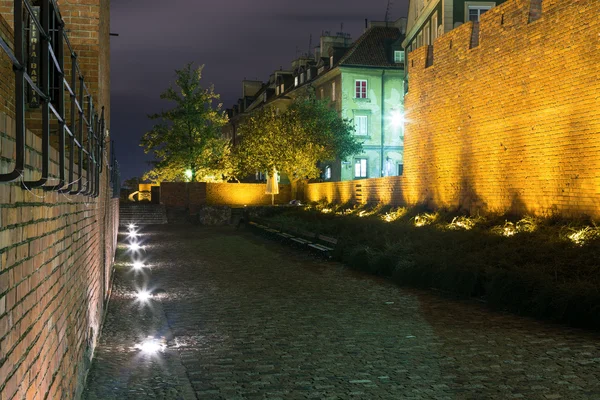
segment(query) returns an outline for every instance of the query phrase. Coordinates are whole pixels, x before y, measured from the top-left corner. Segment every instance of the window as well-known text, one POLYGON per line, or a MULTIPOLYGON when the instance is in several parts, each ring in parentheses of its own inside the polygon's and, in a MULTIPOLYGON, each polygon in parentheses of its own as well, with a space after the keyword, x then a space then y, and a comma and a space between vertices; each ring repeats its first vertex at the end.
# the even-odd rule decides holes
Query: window
POLYGON ((403 164, 398 163, 397 166, 397 175, 399 176, 403 175, 403 164))
POLYGON ((284 88, 285 88, 284 84, 282 83, 280 87, 280 93, 283 93, 284 92, 284 88))
POLYGON ((305 80, 305 76, 304 71, 300 76, 300 83, 303 84, 305 80))
POLYGON ((332 82, 332 95, 331 97, 332 101, 336 101, 336 87, 335 82, 332 82))
POLYGON ((298 86, 298 81, 299 83, 298 77, 297 75, 294 79, 294 85, 297 86, 298 86))
POLYGON ((416 48, 420 48, 422 46, 423 40, 422 42, 423 37, 423 33, 422 31, 418 33, 416 43, 416 48))
POLYGON ((394 51, 394 63, 404 63, 405 61, 405 56, 403 51, 399 51, 398 50, 394 51))
POLYGON ((307 71, 307 80, 310 80, 312 77, 312 71, 313 70, 309 69, 307 71))
POLYGON ((433 14, 431 22, 432 29, 431 33, 432 39, 432 43, 437 38, 438 24, 438 18, 437 11, 433 14))
POLYGON ((330 56, 330 68, 333 68, 334 62, 334 57, 332 56, 330 56))
POLYGON ((366 178, 367 176, 367 159, 365 158, 357 158, 359 159, 355 159, 355 178, 366 178))
POLYGON ((469 5, 468 8, 468 21, 472 21, 477 22, 480 20, 481 15, 492 8, 491 6, 487 5, 469 5))
POLYGON ((424 27, 423 30, 424 45, 428 45, 431 44, 430 37, 430 24, 431 23, 427 22, 424 27))
POLYGON ((367 81, 365 80, 356 80, 355 83, 355 98, 367 98, 367 81))
POLYGON ((320 99, 324 99, 324 89, 322 88, 320 88, 320 99))
POLYGON ((357 115, 354 117, 355 127, 355 134, 361 136, 367 136, 368 134, 368 116, 366 115, 357 115))
POLYGON ((324 170, 323 176, 324 180, 330 180, 331 178, 331 167, 328 165, 327 165, 324 170))

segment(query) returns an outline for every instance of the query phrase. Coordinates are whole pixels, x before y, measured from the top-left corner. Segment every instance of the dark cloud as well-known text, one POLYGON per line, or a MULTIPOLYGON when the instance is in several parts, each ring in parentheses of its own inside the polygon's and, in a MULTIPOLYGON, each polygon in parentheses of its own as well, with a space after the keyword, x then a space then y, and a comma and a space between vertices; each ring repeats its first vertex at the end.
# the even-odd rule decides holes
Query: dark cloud
MULTIPOLYGON (((145 162, 152 158, 144 154, 139 145, 140 137, 153 126, 147 115, 169 106, 159 98, 160 93, 174 83, 174 70, 182 67, 187 63, 204 64, 203 81, 207 84, 213 83, 226 107, 230 107, 241 94, 241 82, 243 78, 266 80, 271 72, 281 66, 285 69, 298 54, 307 52, 311 34, 313 46, 317 44, 322 30, 339 31, 342 22, 346 31, 356 39, 364 29, 364 19, 383 20, 388 0, 305 0, 301 3, 276 0, 230 0, 225 2, 213 0, 145 0, 119 0, 111 2, 111 31, 120 35, 111 39, 111 134, 116 143, 117 155, 121 163, 123 178, 140 175, 149 168, 145 162)), ((395 19, 406 14, 408 0, 394 0, 390 19, 395 19)))

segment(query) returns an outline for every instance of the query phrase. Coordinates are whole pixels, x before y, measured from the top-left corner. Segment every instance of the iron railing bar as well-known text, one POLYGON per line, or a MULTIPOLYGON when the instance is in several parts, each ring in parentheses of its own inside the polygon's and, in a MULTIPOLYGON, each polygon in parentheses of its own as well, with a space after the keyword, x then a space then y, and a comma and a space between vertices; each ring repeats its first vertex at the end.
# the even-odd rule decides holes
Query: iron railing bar
POLYGON ((95 121, 95 117, 93 99, 89 94, 88 97, 88 115, 90 121, 87 126, 87 158, 86 181, 86 189, 81 193, 86 196, 92 195, 91 194, 90 190, 93 183, 92 164, 93 164, 92 149, 92 141, 93 129, 95 121))
POLYGON ((58 191, 61 193, 70 193, 73 185, 74 175, 75 143, 80 149, 80 146, 75 136, 76 122, 76 105, 77 101, 76 94, 77 81, 76 72, 77 56, 73 53, 71 53, 71 85, 69 88, 71 105, 70 110, 71 113, 70 118, 70 124, 73 130, 73 132, 68 128, 70 136, 69 163, 69 173, 68 182, 67 187, 58 191))
POLYGON ((65 86, 67 90, 72 97, 74 94, 70 86, 66 80, 67 79, 63 78, 63 82, 64 88, 65 86))
MULTIPOLYGON (((23 185, 28 189, 42 186, 47 182, 49 173, 50 132, 49 97, 42 100, 42 165, 41 178, 36 181, 24 181, 23 185)), ((41 48, 41 78, 42 88, 44 93, 49 93, 50 82, 49 81, 49 48, 50 38, 47 34, 49 26, 49 3, 46 1, 42 1, 41 10, 41 23, 40 34, 42 43, 41 48)), ((29 0, 21 0, 27 5, 29 0)))
MULTIPOLYGON (((44 39, 48 40, 49 39, 48 30, 43 28, 43 21, 41 22, 36 18, 33 17, 34 15, 33 7, 29 2, 28 0, 16 0, 18 1, 22 1, 28 11, 30 17, 33 22, 37 27, 39 31, 40 37, 43 41, 44 39)), ((48 7, 47 4, 46 7, 48 7)), ((15 14, 16 16, 16 11, 15 14)))
POLYGON ((56 57, 52 48, 51 44, 49 44, 48 48, 52 61, 53 61, 56 68, 56 71, 60 74, 64 74, 61 67, 60 68, 59 62, 56 57))
MULTIPOLYGON (((83 143, 83 112, 81 109, 78 113, 79 117, 78 130, 78 139, 76 140, 79 149, 78 154, 77 182, 77 189, 68 192, 75 195, 80 193, 82 189, 82 185, 81 178, 82 180, 83 157, 83 146, 80 144, 83 143)), ((79 79, 79 104, 83 104, 84 99, 83 92, 84 85, 83 78, 80 74, 79 79)), ((69 181, 73 183, 73 178, 69 181)))
MULTIPOLYGON (((60 65, 57 65, 58 81, 62 83, 60 88, 59 86, 57 95, 58 111, 50 104, 51 109, 55 114, 59 121, 59 130, 58 134, 59 138, 59 183, 50 187, 45 187, 46 190, 58 191, 65 186, 65 133, 66 125, 64 119, 65 110, 64 95, 64 58, 64 49, 62 40, 58 40, 56 44, 58 56, 58 60, 53 56, 55 62, 60 61, 60 65)), ((58 29, 57 28, 58 37, 61 37, 63 32, 64 26, 61 20, 59 20, 58 29)), ((51 46, 49 46, 49 50, 53 53, 51 46)))
POLYGON ((24 68, 14 54, 8 43, 7 44, 1 36, 0 38, 0 48, 4 50, 4 51, 11 60, 13 64, 14 68, 19 69, 24 69, 24 68))
MULTIPOLYGON (((0 174, 0 182, 11 182, 23 177, 25 161, 25 106, 24 102, 25 88, 25 73, 23 65, 24 42, 23 37, 23 7, 21 1, 16 1, 14 5, 14 53, 9 52, 9 58, 12 54, 14 60, 13 65, 19 68, 15 68, 15 129, 16 133, 15 142, 16 149, 15 166, 11 172, 4 174, 0 174)), ((8 49, 2 47, 5 51, 8 49)), ((3 39, 0 43, 4 43, 3 39)))
POLYGON ((65 124, 65 128, 66 134, 67 132, 69 136, 72 137, 73 137, 73 132, 72 134, 70 127, 69 129, 68 125, 65 124))
POLYGON ((40 100, 47 100, 48 96, 44 93, 42 89, 40 89, 38 85, 33 82, 31 78, 27 72, 24 72, 24 77, 27 82, 28 82, 30 87, 35 90, 38 95, 40 96, 40 100))
POLYGON ((83 113, 83 110, 80 104, 79 103, 79 102, 75 97, 74 101, 77 109, 79 113, 83 113))
MULTIPOLYGON (((64 123, 64 121, 60 113, 52 104, 53 103, 49 103, 49 108, 50 110, 54 115, 57 119, 59 123, 64 123)), ((59 95, 60 97, 60 94, 59 95)), ((64 112, 63 113, 64 115, 64 112)))

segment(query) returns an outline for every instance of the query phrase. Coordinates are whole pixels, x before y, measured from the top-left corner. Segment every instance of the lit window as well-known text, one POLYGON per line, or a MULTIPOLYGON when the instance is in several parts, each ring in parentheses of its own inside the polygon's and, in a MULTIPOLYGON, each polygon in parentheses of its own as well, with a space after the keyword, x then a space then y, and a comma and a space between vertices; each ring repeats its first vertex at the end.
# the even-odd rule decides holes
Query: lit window
POLYGON ((365 115, 358 115, 354 117, 355 127, 355 134, 360 136, 364 136, 368 135, 368 117, 365 115))
POLYGON ((367 176, 367 159, 365 158, 360 158, 355 160, 355 174, 354 174, 356 178, 366 178, 367 176))
POLYGON ((300 76, 300 83, 303 84, 305 80, 305 76, 303 72, 300 76))
POLYGON ((324 179, 325 180, 330 180, 331 178, 331 167, 328 165, 327 165, 324 170, 324 175, 323 173, 324 179))
POLYGON ((480 6, 470 5, 468 8, 468 20, 471 21, 477 22, 479 21, 482 14, 491 9, 491 6, 480 6))
POLYGON ((402 51, 396 51, 398 50, 394 51, 394 62, 397 63, 404 63, 405 59, 404 52, 402 51))
POLYGON ((334 57, 332 56, 330 56, 330 68, 333 68, 334 62, 334 57))
POLYGON ((298 78, 298 77, 297 75, 294 79, 294 85, 297 86, 298 86, 298 81, 299 83, 298 78))
POLYGON ((332 101, 336 101, 336 87, 335 82, 332 82, 332 95, 331 97, 332 101))
POLYGON ((358 98, 367 98, 367 81, 365 80, 356 80, 355 83, 355 97, 358 98))

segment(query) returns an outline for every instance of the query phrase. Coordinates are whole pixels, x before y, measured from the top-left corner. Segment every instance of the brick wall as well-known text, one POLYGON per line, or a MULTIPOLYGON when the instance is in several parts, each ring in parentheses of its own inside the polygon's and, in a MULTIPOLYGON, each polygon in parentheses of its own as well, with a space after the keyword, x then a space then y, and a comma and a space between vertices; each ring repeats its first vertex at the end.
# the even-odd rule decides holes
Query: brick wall
MULTIPOLYGON (((172 182, 163 182, 160 186, 160 203, 170 207, 186 207, 188 204, 192 206, 206 205, 227 205, 231 206, 256 205, 271 205, 271 195, 265 195, 265 184, 235 183, 194 183, 172 182)), ((279 194, 275 196, 275 204, 281 204, 288 203, 291 198, 291 189, 290 185, 279 185, 279 194)))
MULTIPOLYGON (((600 132, 600 19, 600 3, 596 0, 543 0, 541 18, 529 23, 530 0, 511 0, 483 14, 478 47, 470 48, 473 24, 465 24, 435 40, 431 66, 427 67, 427 46, 410 53, 409 91, 405 99, 406 119, 404 177, 394 178, 392 197, 384 195, 391 186, 378 184, 376 179, 364 181, 363 198, 389 197, 392 202, 405 204, 426 203, 434 207, 459 206, 474 212, 508 211, 533 214, 557 213, 567 216, 584 214, 600 217, 600 149, 598 139, 600 132)), ((346 199, 351 184, 344 182, 337 184, 309 184, 306 198, 316 201, 322 197, 346 199)))
MULTIPOLYGON (((104 310, 104 302, 108 295, 118 228, 118 199, 112 199, 108 167, 104 166, 98 198, 65 195, 38 189, 24 190, 19 183, 0 183, 0 399, 68 399, 79 398, 99 332, 104 310)), ((99 73, 99 65, 107 65, 108 43, 99 33, 101 24, 107 25, 108 2, 101 2, 106 12, 101 14, 100 0, 82 0, 78 2, 61 2, 61 12, 72 17, 77 13, 80 26, 66 24, 76 52, 81 52, 85 77, 94 95, 96 107, 109 106, 107 68, 99 73), (78 33, 87 24, 85 35, 78 33)), ((0 174, 12 170, 15 156, 14 79, 10 62, 0 50, 0 174)), ((29 112, 28 121, 25 179, 38 179, 41 172, 41 139, 33 133, 36 119, 29 112)), ((12 43, 12 0, 0 0, 0 34, 7 42, 12 43)), ((51 149, 50 184, 56 184, 58 151, 51 149)))

